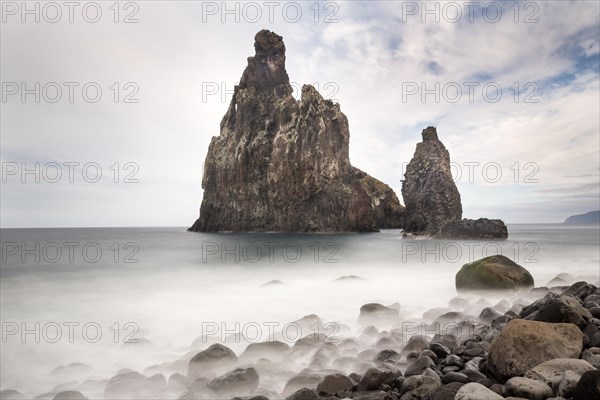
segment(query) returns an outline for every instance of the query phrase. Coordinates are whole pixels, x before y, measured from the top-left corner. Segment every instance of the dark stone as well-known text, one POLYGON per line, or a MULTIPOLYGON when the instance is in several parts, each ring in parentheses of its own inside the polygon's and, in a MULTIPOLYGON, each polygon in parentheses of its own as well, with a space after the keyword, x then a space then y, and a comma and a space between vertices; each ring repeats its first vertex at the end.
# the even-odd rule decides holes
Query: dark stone
POLYGON ((367 325, 390 322, 393 322, 399 318, 399 311, 393 308, 388 307, 381 304, 375 303, 364 304, 360 309, 360 313, 358 319, 358 323, 362 325, 367 325))
POLYGON ((445 374, 442 379, 442 382, 446 384, 454 382, 457 382, 465 384, 469 382, 469 379, 467 375, 463 373, 457 372, 452 372, 445 374))
POLYGON ((316 390, 307 388, 301 388, 286 398, 286 400, 317 400, 319 399, 319 395, 317 394, 316 390))
POLYGON ((405 377, 409 377, 415 375, 420 375, 428 368, 436 366, 432 359, 426 356, 420 356, 415 362, 408 366, 404 374, 405 377))
POLYGON ((373 361, 377 363, 381 363, 390 362, 393 364, 400 360, 401 356, 401 355, 394 350, 390 349, 386 349, 379 352, 378 352, 373 361))
POLYGON ((404 233, 432 235, 436 234, 439 228, 447 222, 462 220, 462 208, 460 195, 451 173, 449 153, 442 142, 438 140, 436 127, 428 127, 422 131, 423 142, 418 143, 413 158, 407 166, 402 187, 402 194, 405 204, 405 218, 404 233))
POLYGON ((255 35, 255 57, 248 57, 248 64, 233 94, 232 100, 220 126, 220 136, 212 138, 205 161, 202 185, 204 192, 199 218, 189 230, 207 232, 230 231, 334 232, 347 231, 369 232, 378 231, 378 227, 393 228, 402 227, 404 210, 392 188, 351 165, 349 158, 349 124, 339 105, 324 99, 312 85, 302 86, 300 101, 296 101, 292 95, 293 90, 285 66, 285 47, 282 37, 264 29, 255 35))
POLYGON ((567 295, 583 299, 595 293, 598 289, 597 287, 584 281, 580 281, 575 283, 566 289, 561 295, 567 295))
POLYGON ((434 352, 439 359, 441 359, 447 357, 451 352, 449 348, 439 343, 432 343, 430 346, 430 350, 434 352))
POLYGON ((209 348, 198 353, 190 361, 188 367, 188 376, 192 379, 203 375, 206 371, 207 367, 213 368, 217 366, 222 368, 226 368, 230 366, 238 360, 236 354, 229 348, 220 344, 212 344, 209 348))
POLYGON ((562 297, 543 300, 539 305, 539 310, 530 318, 533 320, 554 323, 572 323, 581 327, 585 326, 586 322, 590 320, 592 317, 591 313, 583 307, 581 305, 577 300, 569 296, 560 296, 562 297))
POLYGON ((259 383, 259 377, 257 371, 253 368, 238 368, 212 380, 208 385, 209 388, 219 395, 226 395, 231 396, 248 394, 257 388, 259 383))
POLYGON ((586 372, 582 375, 573 393, 573 400, 579 400, 600 399, 600 371, 596 370, 586 372))
POLYGON ((55 395, 53 400, 88 400, 88 398, 78 391, 63 391, 61 392, 60 392, 55 395))
POLYGON ((508 238, 508 231, 504 222, 499 219, 494 219, 480 218, 476 220, 470 219, 464 219, 457 221, 448 222, 441 226, 436 236, 438 239, 459 239, 463 240, 476 239, 499 239, 503 240, 508 238))
POLYGON ((390 371, 386 369, 374 368, 369 368, 362 377, 359 382, 357 387, 357 391, 368 391, 375 390, 379 389, 381 385, 385 384, 390 385, 394 382, 394 374, 390 371))
POLYGON ((350 378, 342 374, 332 374, 324 377, 317 387, 317 391, 319 395, 326 396, 333 396, 337 394, 352 390, 356 383, 350 378))

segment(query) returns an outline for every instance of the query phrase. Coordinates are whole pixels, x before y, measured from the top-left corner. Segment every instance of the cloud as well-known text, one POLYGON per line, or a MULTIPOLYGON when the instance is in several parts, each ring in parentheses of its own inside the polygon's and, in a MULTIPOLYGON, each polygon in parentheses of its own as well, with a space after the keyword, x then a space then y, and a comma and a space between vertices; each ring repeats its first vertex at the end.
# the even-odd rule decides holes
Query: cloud
MULTIPOLYGON (((500 164, 503 175, 498 183, 487 183, 481 175, 475 182, 459 181, 466 215, 497 217, 513 222, 551 222, 572 214, 566 206, 578 212, 593 206, 594 185, 598 183, 600 136, 599 107, 599 4, 592 2, 537 2, 536 24, 522 21, 533 10, 521 8, 517 24, 510 3, 501 2, 504 17, 494 24, 486 21, 479 7, 474 22, 421 21, 421 15, 407 17, 402 2, 333 2, 334 8, 325 9, 325 3, 319 3, 317 16, 309 3, 302 3, 302 17, 296 22, 283 14, 285 2, 275 9, 271 23, 263 6, 261 20, 253 24, 219 9, 216 14, 206 14, 206 2, 139 2, 138 24, 113 23, 109 16, 98 23, 21 23, 16 19, 2 24, 2 82, 36 82, 98 82, 104 93, 98 104, 83 101, 79 91, 74 103, 20 102, 18 98, 2 103, 2 148, 0 157, 3 162, 98 162, 106 172, 115 163, 137 162, 141 182, 129 187, 109 183, 91 186, 85 182, 30 185, 12 181, 2 186, 2 226, 129 225, 191 225, 202 199, 202 166, 211 137, 219 134, 219 124, 231 97, 230 92, 253 52, 253 35, 264 27, 283 35, 287 49, 287 70, 293 83, 314 83, 324 95, 330 94, 338 100, 350 123, 350 156, 353 164, 391 185, 399 195, 403 163, 409 162, 423 127, 434 125, 457 165, 473 162, 500 164), (136 103, 123 103, 128 81, 137 84, 136 103), (493 103, 482 89, 488 84, 491 94, 499 86, 502 97, 493 103), (522 182, 534 164, 536 184, 522 182), (448 101, 457 85, 463 91, 458 102, 448 101), (439 102, 432 93, 422 97, 423 89, 434 90, 439 84, 439 102), (560 193, 571 186, 588 189, 571 191, 568 199, 560 193), (407 85, 416 84, 420 92, 407 96, 407 85), (114 103, 114 82, 118 83, 120 101, 114 103), (477 82, 471 101, 467 82, 477 82), (219 89, 215 94, 206 93, 207 83, 219 89), (325 18, 337 19, 338 23, 324 23, 325 18)), ((239 13, 243 13, 245 3, 239 3, 239 13)))

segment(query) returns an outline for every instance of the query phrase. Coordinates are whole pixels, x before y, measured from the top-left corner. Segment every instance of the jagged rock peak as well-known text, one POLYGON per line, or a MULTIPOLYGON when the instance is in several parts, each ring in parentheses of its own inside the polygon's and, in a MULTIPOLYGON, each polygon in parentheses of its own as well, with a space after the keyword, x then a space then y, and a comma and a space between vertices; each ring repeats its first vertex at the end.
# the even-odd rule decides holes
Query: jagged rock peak
POLYGON ((285 45, 283 41, 283 38, 275 33, 268 30, 260 30, 255 36, 255 41, 254 45, 255 49, 255 57, 260 61, 266 60, 270 57, 273 59, 285 61, 285 45))
POLYGON ((402 193, 406 208, 405 232, 410 233, 429 235, 435 235, 439 228, 447 222, 458 221, 462 219, 462 208, 460 195, 451 173, 449 152, 438 138, 436 127, 430 126, 422 131, 423 142, 417 144, 416 150, 412 159, 406 168, 405 179, 402 186, 402 193))
POLYGON ((422 135, 423 141, 428 141, 439 140, 438 138, 437 131, 436 127, 430 126, 428 127, 422 131, 422 135))
POLYGON ((293 90, 289 82, 289 78, 285 68, 285 45, 282 37, 268 30, 262 30, 255 35, 255 56, 248 58, 248 64, 240 80, 239 88, 244 89, 244 88, 253 87, 259 90, 271 92, 275 88, 275 94, 281 98, 289 96, 293 90))
POLYGON ((451 173, 449 152, 438 138, 436 127, 430 126, 422 131, 422 137, 423 141, 417 144, 415 154, 407 167, 402 187, 402 193, 406 207, 404 231, 406 235, 423 235, 446 239, 505 239, 509 236, 506 226, 501 220, 481 218, 477 220, 467 219, 462 219, 461 197, 451 173))
POLYGON ((196 231, 270 231, 303 232, 376 231, 380 228, 400 228, 403 223, 403 209, 396 195, 390 187, 351 165, 349 158, 349 122, 338 105, 324 99, 312 85, 303 85, 300 100, 294 99, 285 66, 285 47, 282 37, 264 29, 255 36, 255 57, 250 57, 221 124, 220 135, 212 138, 205 161, 203 181, 204 195, 199 218, 189 230, 196 231))

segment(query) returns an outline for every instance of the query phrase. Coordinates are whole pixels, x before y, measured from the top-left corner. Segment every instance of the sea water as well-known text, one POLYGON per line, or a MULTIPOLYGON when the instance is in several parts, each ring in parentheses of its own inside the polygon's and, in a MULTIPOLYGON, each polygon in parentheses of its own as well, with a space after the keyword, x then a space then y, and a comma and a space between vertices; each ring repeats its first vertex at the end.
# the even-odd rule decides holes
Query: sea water
MULTIPOLYGON (((375 302, 399 307, 402 321, 419 321, 427 310, 448 307, 449 300, 456 296, 455 275, 462 265, 488 255, 503 254, 529 270, 538 286, 544 286, 560 273, 566 281, 585 280, 597 284, 600 279, 600 230, 598 226, 574 226, 558 224, 509 225, 509 239, 505 241, 448 241, 403 239, 400 229, 368 234, 225 234, 187 233, 183 227, 149 228, 2 229, 1 298, 2 341, 1 346, 1 390, 16 389, 30 397, 56 389, 57 384, 75 388, 79 382, 109 379, 123 368, 148 373, 162 363, 171 363, 188 353, 206 348, 210 343, 224 342, 239 355, 250 342, 267 340, 273 332, 287 330, 285 338, 291 346, 295 339, 323 328, 295 324, 292 331, 285 325, 313 313, 325 323, 332 322, 325 334, 336 336, 358 331, 357 318, 362 304, 375 302), (63 368, 74 363, 85 363, 85 368, 63 368)), ((497 294, 483 299, 493 305, 503 295, 497 294)))

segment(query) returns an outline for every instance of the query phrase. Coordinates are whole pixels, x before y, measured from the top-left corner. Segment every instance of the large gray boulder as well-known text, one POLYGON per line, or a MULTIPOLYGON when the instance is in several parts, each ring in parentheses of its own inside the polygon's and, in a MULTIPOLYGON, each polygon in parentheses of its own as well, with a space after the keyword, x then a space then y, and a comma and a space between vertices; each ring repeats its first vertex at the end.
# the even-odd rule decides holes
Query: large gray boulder
POLYGON ((509 321, 502 331, 492 342, 489 350, 488 367, 490 373, 500 379, 505 379, 517 376, 521 376, 529 370, 545 361, 560 358, 578 358, 582 350, 583 344, 583 334, 575 324, 555 324, 533 321, 514 319, 509 321))

